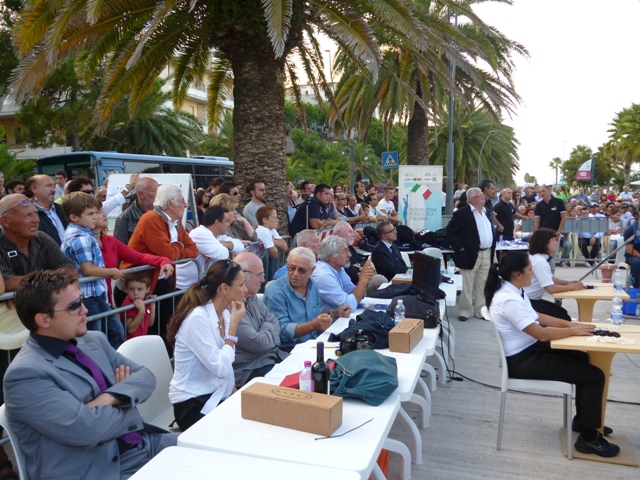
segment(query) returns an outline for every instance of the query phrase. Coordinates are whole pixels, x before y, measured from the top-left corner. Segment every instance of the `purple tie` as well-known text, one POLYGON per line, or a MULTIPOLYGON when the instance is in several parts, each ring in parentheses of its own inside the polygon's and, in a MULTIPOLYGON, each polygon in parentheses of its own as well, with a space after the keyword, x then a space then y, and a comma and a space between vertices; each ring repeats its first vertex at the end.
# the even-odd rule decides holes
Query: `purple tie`
MULTIPOLYGON (((108 387, 104 376, 97 364, 86 354, 72 344, 68 344, 64 351, 73 355, 79 364, 87 368, 96 382, 101 392, 106 391, 108 387)), ((142 440, 141 436, 137 431, 120 436, 119 439, 129 444, 139 444, 142 440)))

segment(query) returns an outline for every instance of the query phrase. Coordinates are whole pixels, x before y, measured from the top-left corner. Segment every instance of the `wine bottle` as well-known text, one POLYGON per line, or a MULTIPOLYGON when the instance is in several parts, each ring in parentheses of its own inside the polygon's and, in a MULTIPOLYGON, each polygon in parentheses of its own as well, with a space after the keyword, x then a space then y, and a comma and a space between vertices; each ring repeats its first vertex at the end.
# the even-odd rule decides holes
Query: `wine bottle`
POLYGON ((324 342, 317 342, 317 359, 312 368, 312 376, 314 392, 320 393, 329 394, 329 378, 330 374, 328 366, 324 359, 324 342))

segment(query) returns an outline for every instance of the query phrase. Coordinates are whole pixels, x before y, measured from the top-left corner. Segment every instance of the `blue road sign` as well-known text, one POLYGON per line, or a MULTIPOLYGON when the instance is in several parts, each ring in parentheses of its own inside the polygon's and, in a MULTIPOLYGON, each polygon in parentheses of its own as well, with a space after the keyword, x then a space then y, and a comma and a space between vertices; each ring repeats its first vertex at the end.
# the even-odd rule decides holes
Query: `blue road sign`
POLYGON ((399 162, 398 155, 398 151, 391 151, 389 152, 382 152, 382 167, 385 169, 391 169, 398 168, 399 162))

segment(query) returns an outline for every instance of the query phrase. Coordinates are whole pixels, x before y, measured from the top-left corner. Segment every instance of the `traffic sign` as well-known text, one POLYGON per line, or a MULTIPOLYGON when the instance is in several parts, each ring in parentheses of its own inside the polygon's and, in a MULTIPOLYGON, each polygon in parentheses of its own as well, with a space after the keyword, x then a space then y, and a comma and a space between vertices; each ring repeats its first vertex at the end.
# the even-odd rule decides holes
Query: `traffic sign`
POLYGON ((398 168, 399 164, 398 155, 398 151, 391 151, 389 152, 382 152, 382 167, 385 169, 391 169, 398 168))

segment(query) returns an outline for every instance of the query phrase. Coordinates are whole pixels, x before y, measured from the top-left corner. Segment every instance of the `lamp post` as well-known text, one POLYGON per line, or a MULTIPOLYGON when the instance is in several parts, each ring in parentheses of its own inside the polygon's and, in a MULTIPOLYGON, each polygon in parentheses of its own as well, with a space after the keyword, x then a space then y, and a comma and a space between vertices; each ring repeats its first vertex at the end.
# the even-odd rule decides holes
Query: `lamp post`
POLYGON ((481 159, 483 150, 487 141, 491 135, 498 132, 497 130, 493 130, 488 133, 488 134, 482 144, 481 149, 479 153, 478 160, 478 185, 480 184, 482 177, 482 170, 481 159))

